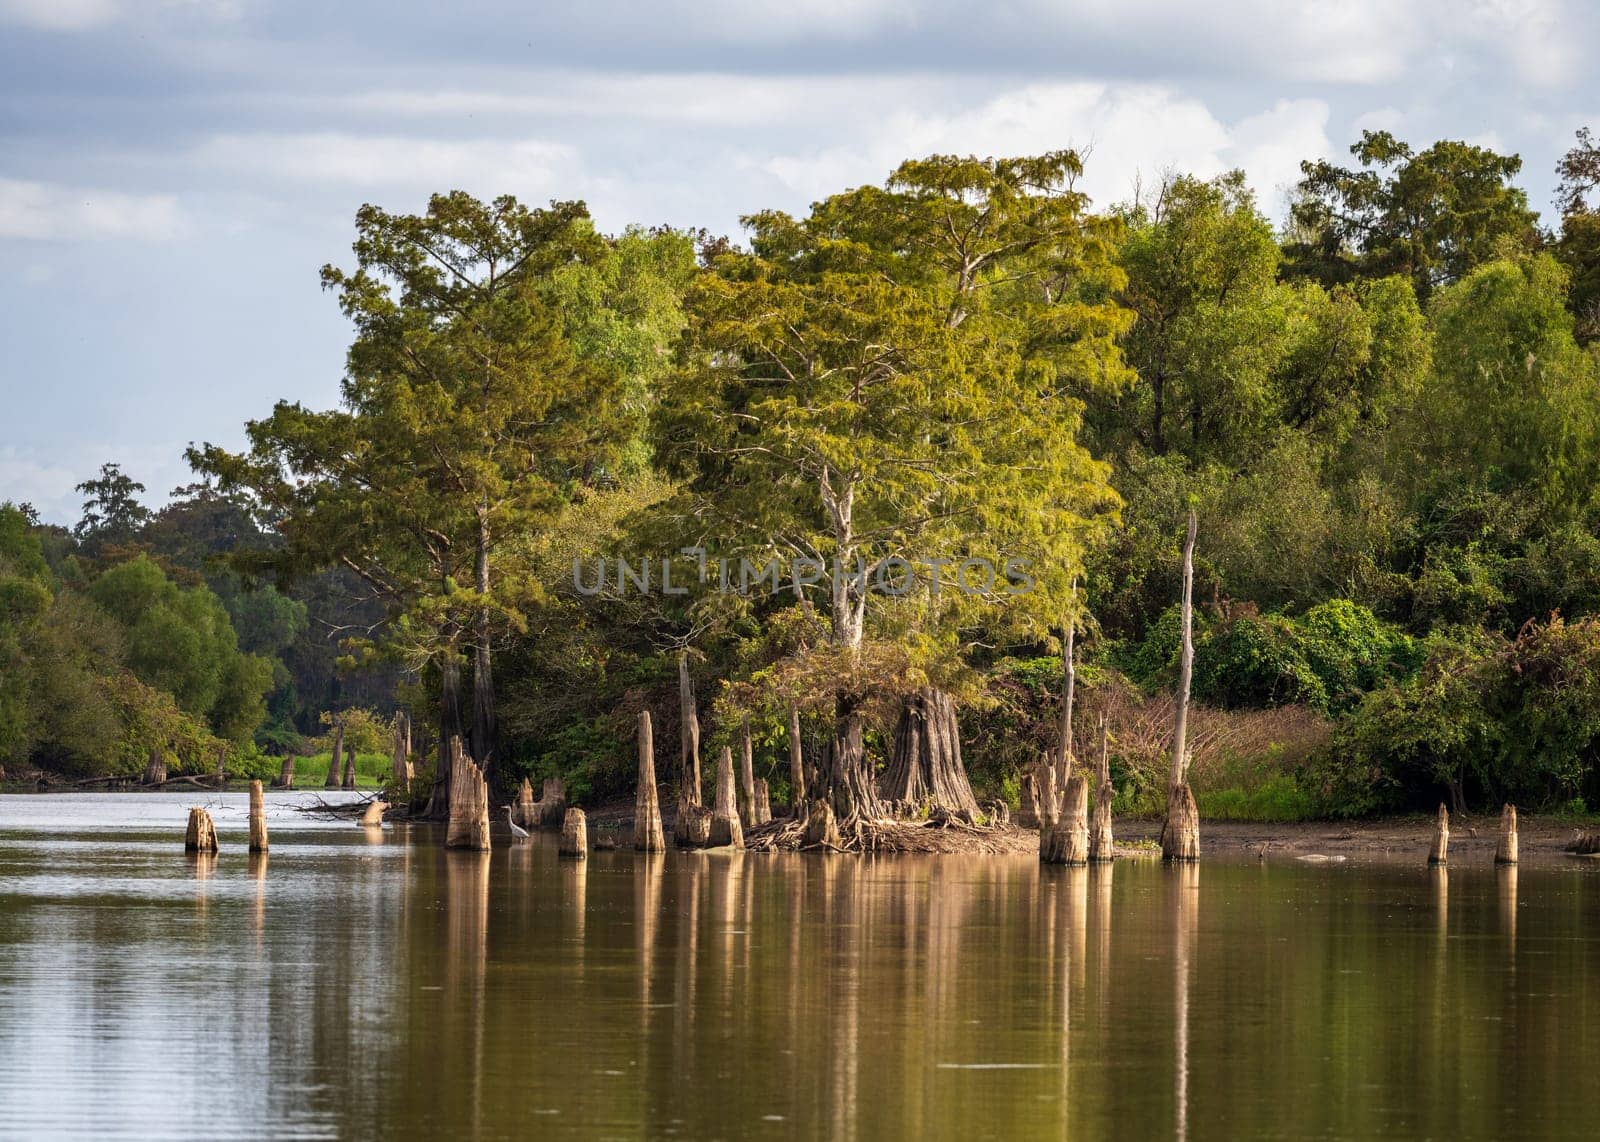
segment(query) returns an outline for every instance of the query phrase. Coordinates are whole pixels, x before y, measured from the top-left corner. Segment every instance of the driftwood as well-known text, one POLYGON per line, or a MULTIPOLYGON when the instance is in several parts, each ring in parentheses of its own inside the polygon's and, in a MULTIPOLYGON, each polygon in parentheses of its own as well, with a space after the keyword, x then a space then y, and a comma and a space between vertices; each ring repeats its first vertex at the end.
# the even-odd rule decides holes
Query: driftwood
POLYGON ((1089 860, 1096 863, 1113 861, 1114 857, 1113 820, 1112 812, 1115 790, 1110 778, 1108 751, 1108 729, 1106 717, 1102 714, 1099 721, 1099 751, 1095 773, 1096 783, 1089 837, 1089 860))
POLYGON ((490 839, 487 784, 482 773, 472 761, 465 756, 460 736, 452 736, 450 743, 451 767, 450 808, 445 847, 490 851, 490 839))
POLYGON ((638 753, 638 774, 635 808, 634 846, 640 852, 662 852, 666 848, 661 816, 654 764, 652 720, 648 710, 640 710, 638 717, 637 743, 638 753))
POLYGON ((329 788, 339 788, 341 781, 341 765, 343 752, 344 729, 342 720, 336 720, 333 727, 333 733, 330 756, 330 764, 324 787, 329 788))
POLYGON ((1188 515, 1186 539, 1184 547, 1181 616, 1182 643, 1177 703, 1175 711, 1167 814, 1161 835, 1163 860, 1185 862, 1197 860, 1200 852, 1198 810, 1187 780, 1188 761, 1187 718, 1193 667, 1193 557, 1197 528, 1196 513, 1191 509, 1188 515))
POLYGON ((743 848, 743 831, 736 802, 731 748, 724 746, 719 758, 716 774, 715 798, 712 812, 709 844, 713 847, 724 847, 743 848))
POLYGON ((930 687, 917 691, 904 701, 887 767, 879 783, 879 794, 886 801, 901 801, 915 805, 926 804, 975 815, 980 811, 962 762, 958 721, 953 700, 944 691, 930 687))
POLYGON ((558 855, 563 858, 581 860, 586 859, 588 851, 586 816, 583 810, 575 807, 567 809, 564 815, 558 851, 558 855))
POLYGON ((1517 810, 1513 805, 1505 804, 1502 809, 1501 830, 1495 860, 1496 864, 1513 865, 1518 863, 1519 853, 1517 810))
MULTIPOLYGON (((1445 804, 1441 803, 1436 815, 1436 825, 1433 841, 1430 847, 1430 864, 1443 865, 1447 863, 1450 832, 1450 813, 1445 804)), ((1475 836, 1475 830, 1468 830, 1475 836)))
POLYGON ((1069 778, 1063 794, 1062 808, 1056 826, 1042 832, 1039 858, 1043 863, 1073 865, 1087 864, 1089 851, 1088 802, 1088 780, 1079 772, 1069 778))
POLYGON ((186 852, 211 853, 218 853, 218 842, 214 824, 208 811, 201 807, 192 807, 190 810, 185 839, 185 848, 186 852))
POLYGON ((249 815, 248 819, 249 831, 248 852, 259 853, 268 852, 268 836, 265 813, 264 795, 261 782, 257 780, 251 780, 249 788, 249 815))
POLYGON ((754 783, 754 825, 766 824, 772 820, 768 782, 765 778, 755 778, 754 783))

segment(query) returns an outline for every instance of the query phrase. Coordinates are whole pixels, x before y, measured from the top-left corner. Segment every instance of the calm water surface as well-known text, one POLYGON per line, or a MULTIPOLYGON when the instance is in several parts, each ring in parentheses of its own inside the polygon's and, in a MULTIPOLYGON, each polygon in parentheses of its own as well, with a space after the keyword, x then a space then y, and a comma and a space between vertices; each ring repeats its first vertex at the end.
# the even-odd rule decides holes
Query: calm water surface
POLYGON ((1133 860, 1095 871, 1041 869, 1032 858, 893 858, 598 852, 586 863, 561 862, 549 842, 502 843, 489 857, 443 852, 433 832, 308 821, 271 796, 272 854, 246 856, 244 795, 210 797, 224 849, 216 860, 186 858, 180 842, 191 794, 0 797, 0 1137, 389 1138, 1484 1138, 1592 1137, 1600 1118, 1600 869, 1588 864, 1518 871, 1211 861, 1188 871, 1133 860))

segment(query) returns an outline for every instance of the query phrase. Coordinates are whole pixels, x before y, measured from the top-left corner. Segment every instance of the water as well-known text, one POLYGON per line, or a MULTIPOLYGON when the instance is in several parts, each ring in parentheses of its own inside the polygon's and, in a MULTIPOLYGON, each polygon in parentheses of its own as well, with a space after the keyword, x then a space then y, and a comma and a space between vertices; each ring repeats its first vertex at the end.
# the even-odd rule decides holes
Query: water
POLYGON ((0 1137, 383 1138, 1452 1138, 1591 1137, 1600 1109, 1600 868, 1584 863, 1508 872, 1465 866, 1437 876, 1421 866, 1210 861, 1187 871, 1136 860, 1097 870, 1042 869, 1030 858, 894 858, 597 852, 584 864, 559 861, 551 842, 502 843, 489 857, 442 852, 433 833, 306 820, 271 796, 273 853, 264 861, 245 854, 245 797, 193 793, 0 798, 0 1137), (198 798, 214 805, 224 852, 212 861, 180 851, 186 808, 198 798))

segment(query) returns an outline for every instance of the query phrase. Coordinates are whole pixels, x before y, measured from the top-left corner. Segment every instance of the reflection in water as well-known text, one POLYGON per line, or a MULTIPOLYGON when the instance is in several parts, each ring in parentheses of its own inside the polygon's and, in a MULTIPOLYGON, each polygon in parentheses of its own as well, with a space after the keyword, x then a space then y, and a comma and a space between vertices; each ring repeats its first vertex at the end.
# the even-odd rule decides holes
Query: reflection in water
POLYGON ((243 855, 243 815, 223 818, 222 857, 185 864, 168 835, 135 833, 112 849, 95 833, 0 833, 0 1137, 117 1133, 204 1137, 775 1137, 780 1138, 1429 1137, 1514 1139, 1580 1134, 1600 1111, 1600 1092, 1584 1078, 1600 1065, 1600 1029, 1591 1014, 1600 976, 1591 933, 1600 883, 1588 867, 1442 870, 1208 862, 1204 870, 1137 860, 1086 869, 1041 869, 1035 859, 598 852, 586 862, 559 862, 551 837, 482 854, 442 851, 433 829, 395 829, 380 847, 352 828, 275 828, 271 863, 243 855))

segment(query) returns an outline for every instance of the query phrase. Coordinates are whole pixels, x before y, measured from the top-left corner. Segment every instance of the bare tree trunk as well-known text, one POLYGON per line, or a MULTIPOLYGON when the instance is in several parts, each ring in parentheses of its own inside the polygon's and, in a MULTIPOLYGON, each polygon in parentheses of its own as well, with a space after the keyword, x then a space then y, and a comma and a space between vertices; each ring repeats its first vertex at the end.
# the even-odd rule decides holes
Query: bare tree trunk
POLYGON ((403 790, 408 788, 414 773, 410 757, 410 735, 409 716, 403 711, 397 711, 394 721, 392 755, 392 781, 403 790))
POLYGON ((325 788, 338 788, 341 783, 341 770, 343 755, 344 728, 341 716, 334 721, 333 734, 330 758, 330 766, 325 782, 325 788))
POLYGON ((754 782, 755 797, 754 810, 754 824, 759 825, 769 823, 772 819, 768 782, 765 778, 757 778, 754 782))
POLYGON ((1096 781, 1089 844, 1089 860, 1094 863, 1107 862, 1114 860, 1113 820, 1112 807, 1116 792, 1110 780, 1108 751, 1108 727, 1105 715, 1101 714, 1099 720, 1099 750, 1095 774, 1096 781))
POLYGON ((1169 861, 1193 861, 1199 858, 1199 824, 1197 807, 1187 781, 1187 756, 1186 725, 1193 666, 1193 554, 1197 529, 1196 512, 1189 511, 1183 559, 1183 579, 1181 612, 1182 634, 1179 687, 1175 717, 1167 815, 1162 834, 1163 859, 1169 861))
POLYGON ((191 807, 186 831, 185 848, 186 852, 207 853, 217 853, 218 843, 213 821, 207 810, 201 807, 191 807))
POLYGON ((1085 775, 1077 773, 1071 776, 1064 791, 1062 808, 1056 825, 1041 836, 1040 860, 1045 863, 1072 865, 1087 864, 1089 853, 1088 798, 1088 782, 1085 775))
POLYGON ((252 779, 249 788, 248 844, 248 851, 254 853, 263 853, 268 851, 268 835, 265 815, 264 796, 261 781, 252 779))
POLYGON ((144 778, 146 785, 161 785, 167 781, 167 768, 161 747, 155 745, 150 751, 144 778))
POLYGON ((740 770, 739 774, 740 814, 742 823, 746 829, 752 827, 757 823, 755 805, 755 787, 753 769, 753 745, 749 721, 746 716, 742 721, 740 770))
POLYGON ((634 842, 635 849, 642 852, 662 852, 666 848, 660 811, 654 764, 652 723, 649 710, 641 710, 638 717, 638 778, 636 792, 634 842))
POLYGON ((789 711, 788 728, 788 741, 790 768, 792 816, 797 817, 803 815, 806 802, 806 781, 801 738, 800 714, 797 706, 791 706, 789 711))
POLYGON ((273 784, 278 788, 283 789, 293 789, 295 774, 295 757, 292 753, 284 758, 277 781, 273 784))
POLYGON ((345 760, 343 771, 342 789, 353 791, 356 787, 357 754, 355 745, 351 744, 345 747, 345 760))
POLYGON ((1021 774, 1020 781, 1019 807, 1016 820, 1019 827, 1028 830, 1038 829, 1040 825, 1040 801, 1035 772, 1028 771, 1021 774))
POLYGON ((558 847, 558 856, 562 858, 581 860, 587 859, 588 847, 586 816, 582 809, 574 807, 566 810, 562 824, 561 837, 558 847))
POLYGON ((979 810, 961 759, 959 726, 953 699, 946 693, 930 686, 911 695, 903 704, 889 763, 880 782, 880 795, 887 801, 900 801, 912 806, 935 805, 974 821, 979 810))
MULTIPOLYGON (((475 622, 473 652, 473 707, 472 756, 488 780, 493 778, 498 743, 498 729, 492 669, 492 640, 491 617, 487 606, 480 604, 475 622)), ((479 511, 477 546, 475 557, 475 579, 480 598, 486 598, 490 590, 490 572, 489 561, 490 535, 485 507, 479 511)))
POLYGON ((1445 865, 1448 859, 1449 825, 1449 812, 1442 802, 1438 808, 1436 820, 1436 829, 1428 861, 1429 865, 1445 865))
POLYGON ((687 648, 679 653, 680 739, 679 799, 694 805, 703 805, 699 750, 700 744, 700 730, 692 679, 689 668, 688 653, 687 648))

